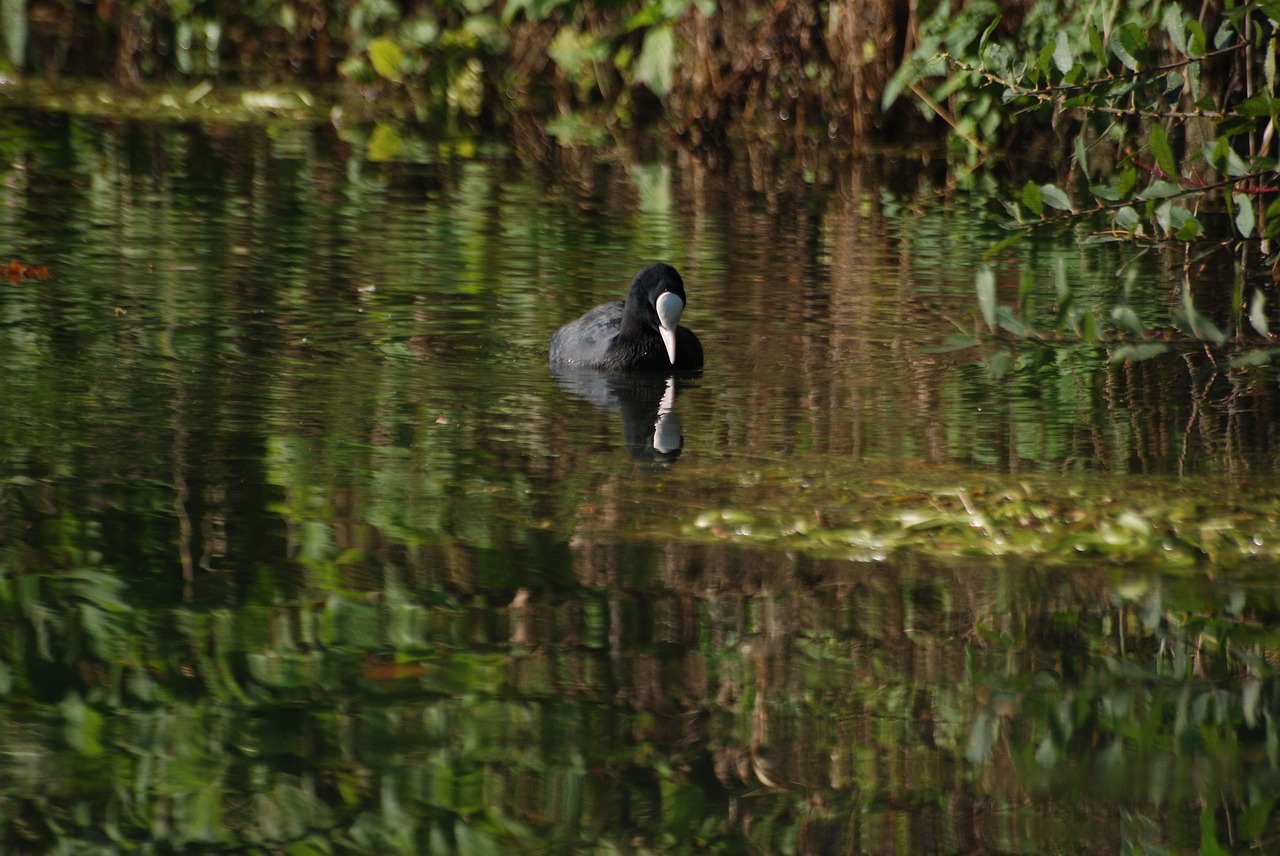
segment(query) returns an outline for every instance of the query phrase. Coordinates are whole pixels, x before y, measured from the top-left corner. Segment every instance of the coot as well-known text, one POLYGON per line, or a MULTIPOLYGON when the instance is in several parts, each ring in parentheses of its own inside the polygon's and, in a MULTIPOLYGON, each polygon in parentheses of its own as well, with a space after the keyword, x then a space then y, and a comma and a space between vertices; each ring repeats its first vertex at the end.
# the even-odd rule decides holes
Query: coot
POLYGON ((670 265, 658 263, 647 266, 634 277, 626 300, 597 305, 580 318, 561 327, 550 341, 549 359, 551 364, 622 372, 697 369, 703 366, 702 347, 695 333, 677 324, 685 304, 685 290, 679 273, 670 265))

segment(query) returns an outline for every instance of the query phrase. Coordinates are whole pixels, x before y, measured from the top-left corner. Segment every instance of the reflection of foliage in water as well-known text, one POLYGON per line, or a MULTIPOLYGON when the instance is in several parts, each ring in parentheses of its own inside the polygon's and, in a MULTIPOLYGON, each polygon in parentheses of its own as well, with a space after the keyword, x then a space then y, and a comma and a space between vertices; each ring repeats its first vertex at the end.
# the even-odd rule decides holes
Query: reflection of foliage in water
POLYGON ((1270 666, 1277 652, 1266 596, 1250 581, 1225 590, 1203 582, 1010 568, 774 561, 736 548, 641 548, 616 554, 603 542, 587 542, 574 555, 597 575, 576 591, 487 589, 489 604, 388 581, 380 590, 316 590, 299 601, 210 609, 138 607, 116 578, 96 572, 8 577, 3 589, 6 743, 15 758, 3 780, 7 840, 45 847, 151 841, 162 846, 322 846, 325 839, 398 852, 472 842, 534 851, 547 842, 640 841, 669 848, 696 838, 714 850, 732 851, 746 842, 771 850, 798 836, 918 850, 934 840, 966 850, 993 836, 1031 848, 1114 847, 1130 835, 1169 847, 1195 844, 1205 828, 1231 828, 1238 843, 1271 837, 1277 739, 1271 714, 1280 697, 1270 666), (1126 804, 1124 826, 1072 830, 1074 812, 1112 810, 1114 799, 1126 804), (1176 807, 1201 800, 1212 807, 1197 825, 1176 807), (897 817, 914 812, 904 841, 897 817), (1041 820, 1018 819, 1029 802, 1041 820))
MULTIPOLYGON (((62 842, 154 841, 163 847, 234 846, 419 850, 614 840, 621 847, 800 850, 853 840, 870 850, 969 849, 996 840, 1047 850, 1064 841, 1114 852, 1122 840, 1194 846, 1203 835, 1274 837, 1266 786, 1275 784, 1273 588, 1246 547, 1271 506, 1233 481, 1161 504, 1170 482, 1106 481, 1129 501, 1090 503, 1047 478, 996 490, 1009 471, 1053 472, 1087 459, 1099 469, 1171 471, 1186 454, 1193 469, 1242 473, 1273 448, 1267 432, 1232 447, 1239 407, 1218 418, 1158 381, 1079 352, 1013 365, 1002 381, 936 351, 935 317, 970 305, 978 218, 949 209, 899 213, 855 171, 837 191, 788 182, 767 158, 723 180, 689 164, 641 169, 559 151, 560 162, 464 156, 424 147, 424 162, 370 166, 356 144, 297 129, 246 133, 32 117, 49 131, 39 142, 15 131, 0 220, 15 254, 51 267, 50 281, 5 291, 0 426, 6 446, 0 507, 0 653, 7 765, 0 777, 6 838, 40 848, 62 842), (555 394, 543 360, 546 338, 567 310, 613 295, 644 255, 666 251, 685 268, 700 329, 723 356, 707 381, 678 402, 692 450, 678 466, 641 482, 622 453, 617 421, 555 394), (901 537, 885 563, 848 561, 859 528, 901 537), (1000 529, 1059 545, 1005 565, 992 545, 1000 529), (744 509, 754 527, 674 532, 704 509, 744 509), (958 495, 928 485, 962 483, 991 519, 985 536, 958 495), (981 477, 939 467, 956 461, 987 468, 981 477)), ((1028 269, 1059 253, 1069 276, 1089 281, 1089 252, 1024 246, 1028 269)), ((1242 389, 1237 398, 1264 420, 1269 392, 1242 389)))

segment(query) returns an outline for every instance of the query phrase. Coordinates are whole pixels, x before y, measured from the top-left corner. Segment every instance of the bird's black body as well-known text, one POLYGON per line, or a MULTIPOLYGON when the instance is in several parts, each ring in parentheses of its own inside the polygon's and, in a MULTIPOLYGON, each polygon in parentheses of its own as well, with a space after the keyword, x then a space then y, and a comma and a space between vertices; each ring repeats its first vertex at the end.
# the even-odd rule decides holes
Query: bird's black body
POLYGON ((669 294, 679 298, 679 307, 674 311, 677 320, 685 300, 684 285, 679 273, 669 265, 659 263, 645 267, 634 278, 625 301, 616 301, 596 306, 578 319, 561 327, 551 340, 549 358, 550 364, 615 372, 665 371, 697 369, 703 366, 702 348, 696 334, 681 325, 667 331, 670 342, 664 340, 658 305, 659 299, 669 294))

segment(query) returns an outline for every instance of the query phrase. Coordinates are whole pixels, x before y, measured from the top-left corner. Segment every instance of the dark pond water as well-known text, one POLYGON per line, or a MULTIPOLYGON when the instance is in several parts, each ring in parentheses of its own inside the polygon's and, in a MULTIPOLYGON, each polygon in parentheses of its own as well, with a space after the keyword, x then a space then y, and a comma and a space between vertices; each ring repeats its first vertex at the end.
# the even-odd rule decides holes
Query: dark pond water
MULTIPOLYGON (((0 833, 6 852, 233 850, 251 852, 1135 853, 1278 845, 1275 563, 1218 566, 1210 554, 1167 566, 1099 554, 998 557, 999 549, 896 549, 856 528, 859 506, 922 490, 935 510, 971 489, 1029 491, 1060 483, 1133 496, 1134 506, 1199 489, 1229 492, 1199 528, 1233 529, 1230 490, 1271 491, 1278 440, 1273 380, 1208 377, 1187 359, 1113 366, 1091 349, 1020 353, 1003 374, 973 352, 940 348, 957 329, 974 330, 973 279, 983 251, 1002 235, 983 189, 942 197, 918 167, 862 162, 805 180, 766 158, 745 157, 716 172, 681 154, 563 152, 538 143, 408 143, 394 164, 368 161, 366 130, 136 125, 0 108, 0 260, 49 267, 49 278, 0 281, 0 833), (701 336, 708 364, 699 376, 626 383, 550 375, 544 349, 557 325, 622 292, 636 270, 653 259, 677 265, 690 294, 684 322, 701 336)), ((1171 270, 1145 259, 1115 275, 1126 249, 1091 249, 1064 235, 995 260, 1002 300, 1026 290, 1050 312, 1057 276, 1104 309, 1123 288, 1153 326, 1166 319, 1171 270)))

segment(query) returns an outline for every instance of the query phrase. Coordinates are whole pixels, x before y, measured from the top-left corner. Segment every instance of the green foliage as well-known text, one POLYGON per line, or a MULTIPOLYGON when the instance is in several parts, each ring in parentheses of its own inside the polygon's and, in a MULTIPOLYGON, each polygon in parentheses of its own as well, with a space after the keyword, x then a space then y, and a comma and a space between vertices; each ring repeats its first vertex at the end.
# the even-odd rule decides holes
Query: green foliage
POLYGON ((1197 283, 1187 275, 1171 313, 1172 326, 1186 340, 1169 342, 1166 334, 1136 332, 1122 302, 1100 318, 1114 324, 1115 338, 1098 337, 1097 319, 1073 310, 1070 293, 1064 295, 1052 333, 1039 332, 994 304, 986 273, 978 277, 978 305, 987 327, 1019 339, 1061 340, 1064 335, 1110 348, 1113 359, 1146 359, 1186 345, 1234 346, 1228 359, 1237 366, 1265 363, 1271 352, 1239 338, 1247 330, 1268 338, 1267 297, 1256 287, 1247 301, 1241 295, 1269 273, 1272 241, 1280 235, 1273 122, 1280 113, 1276 97, 1276 39, 1280 32, 1280 7, 1229 5, 1202 21, 1191 18, 1179 3, 1157 0, 1112 5, 1036 3, 1020 26, 1008 30, 994 17, 978 37, 979 23, 993 11, 981 3, 954 10, 944 4, 923 24, 921 41, 886 93, 886 106, 911 87, 925 113, 946 118, 971 161, 986 157, 1001 142, 1034 128, 1055 139, 1047 148, 1056 181, 1043 182, 1044 166, 1030 168, 1042 176, 1028 181, 1004 203, 1012 219, 1009 236, 991 249, 994 256, 1040 228, 1076 226, 1085 242, 1134 242, 1182 254, 1213 283, 1228 280, 1230 289, 1211 289, 1204 300, 1210 312, 1190 304, 1197 283))

